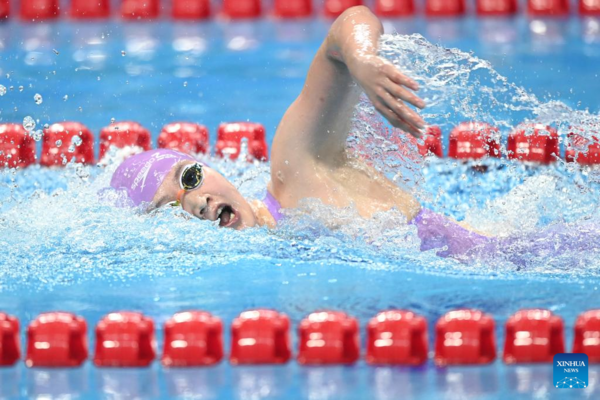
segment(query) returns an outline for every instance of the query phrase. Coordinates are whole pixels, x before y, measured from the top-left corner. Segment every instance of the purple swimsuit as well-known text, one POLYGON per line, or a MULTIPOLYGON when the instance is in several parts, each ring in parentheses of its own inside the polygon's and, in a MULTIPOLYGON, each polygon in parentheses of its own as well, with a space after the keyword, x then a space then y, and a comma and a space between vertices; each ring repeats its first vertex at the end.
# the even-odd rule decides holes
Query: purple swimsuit
POLYGON ((418 235, 421 240, 420 251, 426 251, 434 249, 438 249, 437 255, 443 257, 454 257, 464 255, 477 247, 481 247, 491 242, 493 239, 473 232, 459 225, 445 216, 434 212, 428 209, 423 208, 415 218, 409 223, 416 226, 418 231, 418 235))
MULTIPOLYGON (((475 248, 482 247, 490 243, 492 239, 467 230, 443 215, 439 214, 427 209, 423 208, 415 218, 409 223, 417 227, 418 235, 421 240, 421 251, 426 251, 434 249, 438 249, 437 255, 443 257, 454 257, 464 255, 475 248)), ((263 202, 277 223, 285 217, 280 213, 281 205, 268 190, 263 202)))
POLYGON ((277 223, 284 218, 284 215, 280 213, 281 206, 277 199, 267 190, 263 202, 277 223))

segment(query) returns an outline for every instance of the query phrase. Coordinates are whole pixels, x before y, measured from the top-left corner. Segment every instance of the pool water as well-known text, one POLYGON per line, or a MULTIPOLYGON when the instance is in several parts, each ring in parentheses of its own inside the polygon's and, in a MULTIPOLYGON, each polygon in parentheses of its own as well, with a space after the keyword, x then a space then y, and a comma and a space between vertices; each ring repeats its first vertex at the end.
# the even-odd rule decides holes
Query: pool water
MULTIPOLYGON (((564 318, 568 350, 576 315, 591 308, 600 308, 600 261, 595 251, 535 257, 523 266, 500 260, 464 263, 420 252, 416 234, 392 213, 337 230, 303 215, 291 215, 290 222, 274 232, 258 229, 236 232, 221 230, 206 222, 189 220, 173 209, 150 216, 114 207, 96 196, 109 182, 112 165, 105 169, 92 167, 49 170, 37 167, 0 172, 0 310, 17 316, 24 326, 41 312, 60 309, 85 316, 91 328, 106 312, 138 309, 153 318, 158 328, 175 312, 190 309, 207 310, 222 318, 227 328, 240 311, 264 306, 288 313, 295 327, 306 314, 319 309, 343 310, 358 318, 362 328, 378 311, 405 307, 428 318, 431 345, 435 321, 446 312, 461 307, 480 309, 494 315, 499 350, 503 342, 503 324, 519 308, 546 307, 564 318)), ((187 24, 161 22, 136 24, 59 22, 40 26, 10 22, 0 25, 0 82, 9 92, 0 98, 1 122, 15 122, 31 115, 40 125, 65 120, 81 121, 96 133, 113 119, 138 121, 152 131, 154 141, 162 124, 185 120, 206 124, 213 133, 220 122, 246 120, 264 123, 271 143, 279 119, 301 89, 310 61, 327 31, 327 21, 313 20, 305 22, 262 22, 187 24), (44 100, 39 106, 33 99, 38 92, 44 100)), ((76 370, 29 370, 22 365, 0 370, 0 398, 80 398, 367 399, 421 398, 426 399, 597 398, 600 392, 600 368, 590 367, 590 386, 582 391, 553 389, 551 365, 507 367, 499 361, 482 368, 435 368, 431 362, 421 368, 372 368, 361 361, 353 367, 305 368, 293 363, 279 367, 231 367, 225 362, 214 368, 166 371, 156 364, 145 370, 107 370, 86 366, 76 370)), ((494 69, 536 98, 535 105, 573 108, 573 118, 594 118, 600 107, 597 67, 600 56, 600 21, 577 19, 565 21, 517 19, 501 20, 387 21, 386 29, 406 33, 419 32, 432 42, 456 48, 490 62, 494 69)), ((574 223, 598 217, 597 174, 560 163, 550 167, 531 167, 502 161, 490 164, 488 173, 475 173, 470 166, 443 160, 424 161, 408 157, 424 203, 482 228, 495 229, 504 234, 535 230, 558 221, 574 223)), ((268 166, 217 162, 217 166, 250 197, 262 195, 268 178, 268 166)), ((443 112, 447 93, 441 87, 442 102, 429 90, 426 98, 434 104, 427 121, 442 125, 446 136, 453 125, 464 120, 484 94, 480 92, 461 111, 443 112)), ((514 100, 528 110, 497 116, 500 126, 516 125, 523 114, 530 117, 532 100, 514 100)), ((478 91, 495 75, 471 68, 470 81, 478 91)), ((351 210, 337 211, 313 204, 306 205, 316 214, 352 218, 351 210)), ((492 114, 490 109, 475 112, 476 117, 492 114)))

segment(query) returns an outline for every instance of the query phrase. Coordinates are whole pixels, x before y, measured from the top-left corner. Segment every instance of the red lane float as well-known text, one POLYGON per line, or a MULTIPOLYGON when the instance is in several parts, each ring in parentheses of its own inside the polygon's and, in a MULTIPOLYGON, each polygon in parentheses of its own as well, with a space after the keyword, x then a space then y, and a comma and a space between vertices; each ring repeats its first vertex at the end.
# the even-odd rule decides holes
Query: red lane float
POLYGON ((533 16, 539 17, 540 16, 565 16, 569 14, 569 0, 528 0, 528 13, 533 16))
POLYGON ((312 0, 275 0, 274 7, 274 16, 281 18, 301 18, 311 16, 313 11, 312 0))
POLYGON ((356 6, 364 5, 362 0, 325 0, 324 5, 324 14, 326 17, 330 17, 334 18, 340 15, 347 9, 356 6))
POLYGON ((434 155, 440 158, 444 157, 443 156, 442 133, 440 128, 436 126, 428 126, 426 132, 426 133, 422 140, 423 140, 423 144, 418 144, 419 153, 423 156, 434 155))
POLYGON ((376 0, 375 7, 375 13, 382 17, 396 17, 411 16, 415 14, 414 0, 376 0))
POLYGON ((41 159, 40 164, 44 166, 63 166, 73 160, 78 163, 90 164, 94 164, 94 137, 90 130, 83 124, 76 122, 64 122, 62 123, 56 123, 44 130, 41 159))
POLYGON ((6 167, 9 168, 23 168, 35 163, 36 151, 35 141, 29 135, 22 125, 16 124, 0 124, 0 168, 6 167))
POLYGON ((232 328, 230 362, 235 365, 242 364, 283 364, 288 362, 291 356, 289 333, 290 322, 288 317, 284 314, 276 311, 260 309, 243 312, 233 321, 232 328))
POLYGON ((71 0, 71 6, 70 13, 71 17, 78 19, 85 19, 106 18, 110 16, 110 0, 71 0))
POLYGON ((580 0, 579 3, 579 10, 580 14, 588 16, 596 16, 600 15, 600 0, 580 0))
POLYGON ((512 15, 517 14, 518 7, 517 0, 477 0, 477 15, 489 16, 512 15))
POLYGON ((189 154, 207 153, 209 149, 209 132, 206 126, 193 123, 178 122, 165 125, 160 132, 157 142, 159 148, 175 150, 189 154))
POLYGON ((522 363, 552 363, 555 354, 565 352, 563 325, 563 320, 548 310, 538 309, 520 310, 508 319, 506 324, 506 328, 504 352, 503 358, 505 363, 509 364, 522 363))
POLYGON ((468 365, 487 364, 493 362, 496 358, 496 344, 493 318, 489 315, 476 310, 463 309, 449 312, 438 320, 436 327, 435 362, 438 366, 455 365, 468 365))
POLYGON ((446 17, 459 16, 465 14, 466 8, 465 4, 465 0, 426 0, 426 16, 442 17, 446 17))
POLYGON ((154 19, 159 17, 160 11, 160 0, 123 0, 121 6, 121 18, 131 20, 144 19, 154 19))
POLYGON ((600 310, 590 310, 578 316, 575 325, 575 334, 572 352, 575 353, 584 353, 588 355, 589 361, 591 363, 600 363, 600 310))
POLYGON ((173 18, 177 19, 190 20, 199 20, 206 19, 210 17, 210 0, 173 0, 172 5, 172 14, 173 18))
POLYGON ((59 0, 21 0, 20 15, 22 19, 31 20, 56 19, 59 15, 59 0))
POLYGON ((370 320, 367 329, 367 354, 366 359, 369 364, 376 365, 408 365, 415 366, 424 364, 428 356, 427 329, 427 322, 424 317, 417 315, 410 311, 398 310, 392 310, 380 313, 370 320))
POLYGON ((498 129, 486 123, 470 122, 460 123, 451 133, 449 140, 449 152, 448 156, 452 158, 465 160, 472 159, 480 159, 487 156, 498 158, 501 156, 500 147, 494 136, 498 135, 498 129))
POLYGON ((509 135, 507 147, 508 155, 508 159, 516 159, 525 162, 533 162, 545 164, 549 164, 555 162, 560 155, 559 139, 557 131, 552 127, 539 124, 532 124, 519 127, 509 135))
POLYGON ((128 146, 134 146, 139 147, 146 151, 151 149, 151 136, 149 131, 137 122, 125 121, 123 122, 116 122, 102 129, 100 133, 100 150, 99 159, 102 159, 111 147, 122 148, 128 146))
POLYGON ((257 123, 243 122, 238 123, 224 123, 219 126, 216 147, 216 152, 218 156, 223 157, 227 156, 233 160, 237 159, 240 153, 242 140, 246 138, 247 142, 249 156, 261 161, 268 161, 268 148, 265 136, 265 129, 263 125, 257 123))
POLYGON ((257 18, 261 16, 262 9, 261 8, 261 0, 223 0, 222 13, 225 17, 235 19, 253 18, 257 18))
POLYGON ((19 321, 14 317, 0 312, 0 366, 12 366, 19 360, 20 356, 19 327, 19 321))
POLYGON ((94 364, 100 367, 145 367, 150 365, 155 358, 156 352, 154 325, 152 320, 140 313, 134 312, 115 312, 107 315, 96 325, 96 342, 94 364))
POLYGON ((576 162, 582 165, 595 165, 600 164, 600 142, 598 139, 600 135, 592 136, 591 139, 587 139, 583 134, 584 130, 580 128, 581 129, 573 129, 573 132, 568 133, 568 145, 565 156, 566 162, 576 162), (578 131, 582 133, 582 134, 576 132, 578 131))
POLYGON ((84 319, 73 314, 61 312, 50 312, 39 315, 27 328, 27 347, 26 366, 31 367, 77 367, 82 365, 88 357, 87 334, 87 325, 84 319))
POLYGON ((213 365, 221 361, 223 355, 222 332, 222 323, 220 319, 206 312, 194 311, 177 313, 165 323, 164 332, 164 348, 161 362, 166 367, 192 367, 213 365))
POLYGON ((305 365, 348 364, 354 364, 359 358, 359 340, 358 323, 356 319, 342 312, 322 311, 311 314, 302 321, 298 329, 299 333, 299 346, 298 363, 305 365))
POLYGON ((7 19, 10 14, 10 0, 0 0, 0 19, 7 19))

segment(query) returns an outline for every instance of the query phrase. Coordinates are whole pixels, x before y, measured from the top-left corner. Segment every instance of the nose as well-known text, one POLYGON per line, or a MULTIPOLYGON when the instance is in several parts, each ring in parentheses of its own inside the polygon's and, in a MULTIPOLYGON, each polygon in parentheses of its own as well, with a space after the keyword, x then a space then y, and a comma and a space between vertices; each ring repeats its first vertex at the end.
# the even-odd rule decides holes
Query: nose
POLYGON ((200 192, 198 188, 195 190, 185 192, 181 199, 182 207, 185 210, 189 213, 201 219, 209 219, 209 207, 211 200, 210 195, 200 192))
POLYGON ((198 194, 198 204, 197 202, 198 217, 202 219, 209 219, 209 204, 211 200, 209 195, 205 194, 198 194))

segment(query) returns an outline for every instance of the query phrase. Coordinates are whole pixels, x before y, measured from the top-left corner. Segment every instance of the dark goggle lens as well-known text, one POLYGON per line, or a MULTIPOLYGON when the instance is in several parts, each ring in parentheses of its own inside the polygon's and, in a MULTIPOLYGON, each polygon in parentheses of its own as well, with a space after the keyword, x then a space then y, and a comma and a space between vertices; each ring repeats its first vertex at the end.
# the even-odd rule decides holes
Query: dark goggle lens
POLYGON ((201 167, 197 165, 193 165, 193 166, 186 169, 182 176, 181 181, 183 189, 187 190, 191 190, 199 187, 203 180, 203 172, 201 167))

